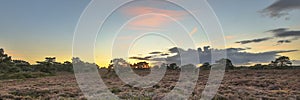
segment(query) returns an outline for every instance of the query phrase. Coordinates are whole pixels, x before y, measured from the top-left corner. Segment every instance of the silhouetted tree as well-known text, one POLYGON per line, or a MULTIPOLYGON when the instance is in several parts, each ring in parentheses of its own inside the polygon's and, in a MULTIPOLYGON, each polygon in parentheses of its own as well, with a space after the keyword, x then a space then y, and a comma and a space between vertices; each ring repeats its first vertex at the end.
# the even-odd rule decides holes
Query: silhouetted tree
POLYGON ((57 66, 58 66, 61 64, 56 62, 55 61, 56 58, 54 57, 46 57, 44 61, 35 61, 39 64, 37 65, 36 65, 34 69, 38 71, 41 71, 42 72, 54 74, 57 70, 57 66))
POLYGON ((69 61, 66 61, 62 64, 67 65, 71 65, 73 64, 69 61))
POLYGON ((272 62, 268 65, 271 66, 277 66, 278 64, 278 62, 276 61, 270 61, 272 62))
POLYGON ((225 64, 225 68, 228 69, 234 69, 234 67, 230 59, 223 59, 225 58, 221 59, 215 62, 218 64, 224 66, 225 64))
POLYGON ((79 57, 73 57, 72 59, 72 63, 76 64, 79 63, 83 63, 83 61, 81 61, 79 57))
POLYGON ((200 68, 201 69, 207 70, 211 69, 211 64, 210 66, 209 62, 205 62, 205 64, 204 62, 200 68))
POLYGON ((145 62, 139 62, 137 63, 136 63, 132 65, 131 66, 130 64, 131 68, 136 69, 149 69, 150 68, 149 63, 145 62))
POLYGON ((40 65, 49 66, 55 64, 61 64, 57 62, 54 61, 56 61, 56 57, 46 57, 44 61, 38 61, 36 62, 40 65))
POLYGON ((5 54, 4 49, 0 48, 0 63, 11 63, 12 61, 11 56, 7 56, 9 55, 5 54))
POLYGON ((179 69, 179 65, 178 67, 176 63, 172 63, 166 68, 173 70, 179 69))
POLYGON ((129 67, 131 67, 129 63, 125 60, 121 58, 117 58, 112 60, 110 65, 112 66, 112 67, 117 73, 122 72, 126 72, 130 70, 131 68, 129 67))
POLYGON ((57 66, 58 66, 58 67, 57 71, 61 71, 70 72, 74 72, 73 68, 73 64, 69 61, 65 61, 63 64, 59 65, 55 65, 57 66))
POLYGON ((113 62, 112 60, 111 60, 109 65, 107 69, 107 74, 111 72, 113 69, 113 65, 114 67, 113 62))
POLYGON ((29 66, 31 64, 29 62, 22 60, 13 60, 12 62, 17 66, 29 66))
POLYGON ((0 73, 14 73, 19 72, 21 71, 20 67, 16 67, 13 62, 10 55, 9 57, 6 53, 5 55, 4 49, 0 48, 0 73))
POLYGON ((282 66, 292 65, 291 61, 290 61, 289 57, 283 56, 282 56, 278 58, 274 61, 279 63, 279 66, 283 67, 282 66))
POLYGON ((249 67, 252 69, 259 69, 257 70, 261 69, 264 69, 266 67, 264 65, 260 64, 254 64, 256 65, 249 67))

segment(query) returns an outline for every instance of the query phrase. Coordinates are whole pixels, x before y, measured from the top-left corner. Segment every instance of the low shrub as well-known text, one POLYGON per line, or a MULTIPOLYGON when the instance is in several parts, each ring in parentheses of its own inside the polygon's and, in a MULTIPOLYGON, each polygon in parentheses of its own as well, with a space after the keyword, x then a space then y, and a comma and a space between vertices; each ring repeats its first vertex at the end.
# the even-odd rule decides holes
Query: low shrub
POLYGON ((40 72, 17 72, 19 73, 5 74, 0 74, 0 80, 9 79, 20 79, 31 78, 35 78, 48 76, 52 76, 53 74, 46 73, 40 72))
POLYGON ((110 89, 111 92, 115 94, 117 94, 121 92, 123 92, 117 87, 112 87, 114 88, 110 89))

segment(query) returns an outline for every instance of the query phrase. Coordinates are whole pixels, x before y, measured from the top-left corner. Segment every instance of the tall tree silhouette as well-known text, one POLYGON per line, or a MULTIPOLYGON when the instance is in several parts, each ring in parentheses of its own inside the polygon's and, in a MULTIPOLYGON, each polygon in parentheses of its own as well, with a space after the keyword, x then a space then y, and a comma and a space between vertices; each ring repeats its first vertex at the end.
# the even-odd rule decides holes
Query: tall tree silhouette
POLYGON ((7 63, 12 62, 11 56, 9 56, 6 54, 5 53, 3 48, 0 48, 0 63, 7 63))
POLYGON ((276 63, 277 61, 278 65, 282 67, 283 66, 292 65, 292 63, 289 58, 290 57, 284 56, 282 56, 276 59, 275 60, 276 63))

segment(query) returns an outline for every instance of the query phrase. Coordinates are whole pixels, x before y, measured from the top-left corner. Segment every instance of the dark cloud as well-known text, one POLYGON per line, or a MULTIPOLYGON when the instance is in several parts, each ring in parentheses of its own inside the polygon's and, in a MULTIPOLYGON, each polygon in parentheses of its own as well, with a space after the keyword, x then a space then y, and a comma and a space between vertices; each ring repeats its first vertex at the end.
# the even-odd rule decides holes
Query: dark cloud
POLYGON ((252 48, 228 48, 225 50, 230 51, 241 51, 250 49, 252 48))
POLYGON ((154 57, 156 56, 147 56, 145 57, 129 57, 129 59, 144 60, 149 60, 154 57))
MULTIPOLYGON (((216 61, 212 61, 211 58, 212 53, 213 51, 214 55, 222 55, 225 51, 227 55, 227 56, 234 64, 239 65, 244 65, 250 63, 267 63, 273 60, 281 53, 295 52, 299 50, 286 50, 272 51, 256 53, 247 52, 243 51, 250 48, 237 48, 217 49, 211 49, 204 51, 200 51, 192 49, 184 50, 180 48, 177 48, 177 50, 180 50, 180 55, 179 53, 175 55, 166 57, 158 57, 150 59, 148 60, 150 61, 154 61, 158 62, 160 61, 166 63, 176 63, 179 65, 181 65, 181 59, 190 60, 193 62, 195 61, 192 61, 199 58, 193 58, 196 56, 191 56, 189 55, 198 54, 199 56, 200 61, 198 61, 196 62, 202 63, 206 62, 213 63, 216 61), (184 55, 186 56, 181 56, 184 55)), ((171 48, 170 50, 175 50, 171 48)))
POLYGON ((266 8, 261 11, 260 12, 272 18, 278 18, 288 15, 290 11, 298 9, 300 9, 300 0, 278 0, 266 8))
POLYGON ((156 51, 154 52, 148 53, 151 54, 161 54, 163 52, 156 51))
POLYGON ((160 56, 168 56, 170 54, 165 53, 164 54, 160 54, 160 56))
POLYGON ((299 40, 298 39, 300 36, 300 31, 292 30, 287 29, 289 28, 277 28, 279 29, 275 29, 267 31, 268 32, 270 32, 274 34, 274 37, 281 38, 288 38, 290 39, 278 40, 277 43, 279 44, 286 43, 290 43, 295 40, 299 40))
POLYGON ((280 51, 274 51, 272 52, 279 53, 285 53, 298 51, 300 50, 282 50, 280 51))
MULTIPOLYGON (((296 30, 291 30, 287 28, 277 28, 279 29, 275 29, 267 31, 265 32, 269 32, 273 33, 274 36, 272 37, 279 38, 284 38, 286 39, 284 40, 278 40, 277 43, 279 44, 286 43, 290 43, 295 40, 299 40, 297 39, 300 38, 300 31, 296 30), (287 39, 285 38, 289 38, 290 39, 287 39)), ((238 41, 234 43, 237 43, 243 44, 254 43, 263 42, 271 39, 275 39, 271 37, 264 37, 266 38, 261 38, 249 40, 238 41)))
POLYGON ((149 59, 153 57, 151 56, 147 56, 143 58, 149 59))
POLYGON ((169 49, 169 52, 173 53, 176 55, 166 57, 160 56, 162 57, 157 57, 153 59, 150 60, 153 61, 162 61, 166 63, 177 63, 178 65, 195 64, 195 65, 199 63, 199 58, 198 51, 193 49, 184 50, 184 49, 176 47, 174 47, 169 49), (188 61, 186 62, 181 62, 183 61, 188 61))
POLYGON ((288 28, 277 28, 279 29, 275 29, 267 31, 268 32, 277 33, 284 32, 288 30, 288 28))
POLYGON ((276 36, 279 37, 285 37, 298 36, 296 37, 300 36, 300 31, 285 31, 287 32, 276 33, 276 36))
POLYGON ((288 43, 289 43, 293 42, 290 40, 280 40, 276 42, 279 44, 288 43))
POLYGON ((149 58, 145 57, 129 57, 129 59, 144 60, 149 60, 149 58))
POLYGON ((172 47, 174 48, 170 48, 169 51, 171 53, 178 53, 179 51, 177 47, 172 47))
POLYGON ((253 48, 247 47, 244 49, 251 49, 253 48))
POLYGON ((271 37, 265 37, 267 38, 262 38, 249 40, 238 41, 234 43, 246 44, 251 43, 257 43, 265 41, 272 39, 271 37))
POLYGON ((275 34, 273 35, 276 37, 299 37, 300 35, 300 31, 296 30, 290 30, 287 28, 278 28, 280 29, 276 29, 267 31, 267 32, 271 32, 275 34))

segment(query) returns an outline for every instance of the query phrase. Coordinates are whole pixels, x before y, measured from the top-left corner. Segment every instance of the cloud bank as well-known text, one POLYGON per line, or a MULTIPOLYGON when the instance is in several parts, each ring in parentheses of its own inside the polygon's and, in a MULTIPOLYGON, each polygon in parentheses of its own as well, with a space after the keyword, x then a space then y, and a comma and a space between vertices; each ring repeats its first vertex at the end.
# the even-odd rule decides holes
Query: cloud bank
POLYGON ((284 16, 289 15, 289 13, 290 11, 300 9, 300 0, 278 0, 266 8, 261 11, 260 12, 272 18, 279 18, 284 16))
POLYGON ((267 31, 268 32, 270 32, 274 34, 274 37, 279 38, 288 38, 290 39, 278 40, 277 42, 278 44, 289 43, 290 43, 295 40, 299 40, 298 39, 300 36, 300 31, 296 30, 290 30, 287 28, 277 28, 279 29, 275 29, 267 31))
POLYGON ((249 40, 238 41, 234 43, 246 44, 251 43, 257 43, 265 41, 272 39, 271 37, 265 37, 267 38, 262 38, 249 40))
POLYGON ((270 32, 274 33, 275 37, 299 37, 300 35, 300 31, 296 30, 290 30, 287 28, 280 28, 276 29, 267 31, 270 32))
POLYGON ((280 53, 285 53, 299 51, 297 50, 286 50, 270 51, 257 53, 245 52, 245 50, 250 49, 252 48, 237 48, 217 49, 212 49, 206 48, 203 52, 201 48, 198 48, 198 50, 191 49, 185 50, 181 48, 175 47, 174 48, 170 48, 169 51, 170 54, 174 54, 172 56, 162 57, 163 56, 158 56, 146 59, 143 59, 141 60, 153 62, 168 63, 176 63, 179 65, 181 65, 181 59, 190 60, 192 61, 198 58, 193 58, 196 56, 180 56, 183 55, 192 55, 196 53, 199 54, 199 60, 200 58, 199 64, 207 62, 211 63, 215 63, 215 61, 211 61, 211 56, 213 51, 216 55, 226 52, 227 54, 227 58, 231 60, 232 60, 233 64, 238 65, 246 65, 250 63, 268 63, 276 58, 277 55, 278 57, 280 53), (179 53, 180 51, 180 55, 179 53))
POLYGON ((277 38, 277 39, 281 39, 277 41, 277 44, 290 43, 295 40, 298 40, 300 37, 300 31, 298 30, 291 30, 288 28, 276 28, 278 29, 274 29, 266 31, 267 32, 269 32, 273 34, 273 36, 271 37, 260 38, 249 40, 244 40, 235 42, 235 43, 246 44, 253 43, 257 43, 266 41, 277 38), (282 39, 283 38, 285 39, 282 39))

